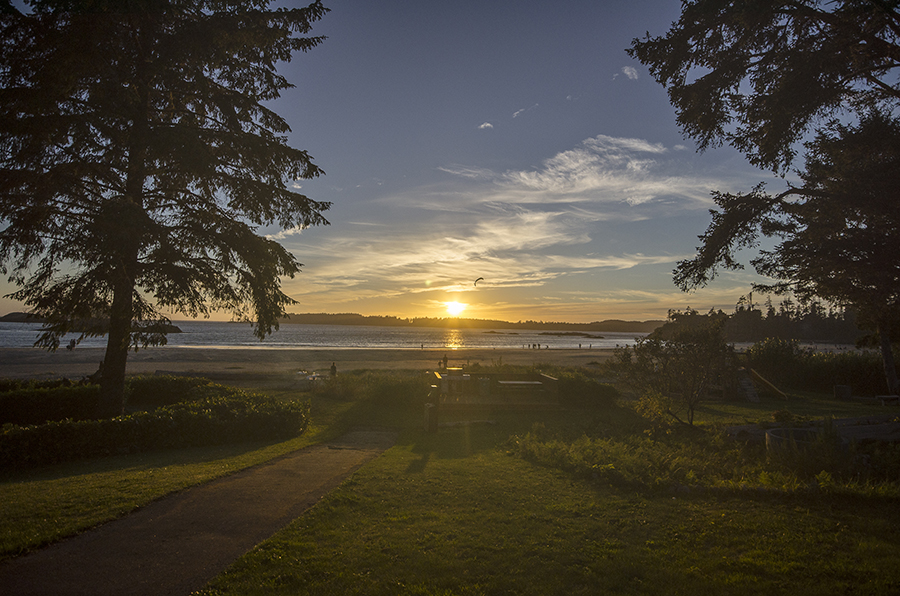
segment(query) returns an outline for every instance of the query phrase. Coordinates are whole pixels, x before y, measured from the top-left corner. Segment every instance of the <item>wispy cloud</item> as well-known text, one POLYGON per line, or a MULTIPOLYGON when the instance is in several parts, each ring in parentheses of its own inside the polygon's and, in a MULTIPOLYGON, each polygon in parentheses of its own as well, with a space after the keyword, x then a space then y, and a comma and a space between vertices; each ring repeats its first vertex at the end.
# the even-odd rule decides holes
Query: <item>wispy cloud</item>
POLYGON ((528 295, 535 305, 548 303, 551 293, 562 304, 579 303, 578 293, 590 287, 596 296, 622 275, 656 276, 669 284, 675 262, 691 257, 697 233, 702 230, 711 203, 709 191, 729 186, 728 179, 691 171, 692 153, 642 139, 597 135, 546 159, 537 168, 496 170, 478 165, 448 165, 437 168, 448 176, 443 182, 384 195, 370 204, 372 218, 354 218, 369 225, 329 230, 322 241, 299 244, 298 229, 278 233, 307 265, 299 281, 284 284, 293 297, 314 303, 345 304, 364 302, 381 305, 405 295, 404 303, 419 295, 424 302, 445 300, 447 291, 472 293, 471 301, 490 292, 492 304, 518 304, 528 295), (700 221, 680 247, 657 242, 673 233, 671 219, 692 214, 700 221), (480 275, 491 282, 476 293, 471 281, 480 275), (646 237, 628 231, 641 229, 646 237))
POLYGON ((264 237, 271 240, 279 241, 295 236, 300 235, 306 229, 303 227, 295 227, 293 228, 285 229, 278 232, 274 234, 268 234, 264 237))
POLYGON ((631 80, 636 80, 640 77, 637 71, 634 67, 628 66, 624 66, 621 70, 626 77, 631 80))
POLYGON ((512 118, 516 118, 522 114, 533 110, 540 106, 536 102, 535 104, 527 108, 523 108, 518 110, 513 113, 512 118))
MULTIPOLYGON (((470 196, 477 202, 506 202, 520 204, 589 203, 597 205, 619 203, 638 205, 656 200, 681 201, 696 209, 698 202, 709 206, 709 190, 717 187, 717 182, 695 174, 687 175, 679 158, 663 145, 639 139, 599 135, 584 141, 577 147, 557 154, 547 159, 538 168, 500 172, 478 167, 457 165, 441 167, 442 171, 488 185, 470 196)), ((439 194, 421 196, 419 200, 427 204, 432 198, 447 203, 446 198, 439 194)))
POLYGON ((489 122, 485 122, 483 123, 477 127, 479 130, 492 129, 493 125, 489 122))

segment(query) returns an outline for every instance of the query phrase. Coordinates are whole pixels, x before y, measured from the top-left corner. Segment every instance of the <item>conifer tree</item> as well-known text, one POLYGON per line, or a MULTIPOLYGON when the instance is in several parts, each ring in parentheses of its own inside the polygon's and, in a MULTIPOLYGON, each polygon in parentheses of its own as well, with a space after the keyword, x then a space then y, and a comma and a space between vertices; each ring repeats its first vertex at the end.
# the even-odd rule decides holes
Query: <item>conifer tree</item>
POLYGON ((796 155, 796 142, 836 115, 865 114, 873 110, 890 111, 900 103, 900 87, 897 76, 900 65, 900 3, 895 0, 684 0, 681 15, 665 35, 634 40, 627 52, 649 67, 651 75, 666 88, 680 127, 704 149, 727 143, 744 153, 754 165, 785 172, 796 155))
POLYGON ((681 262, 674 273, 675 284, 688 291, 712 281, 718 267, 738 269, 737 248, 757 248, 760 235, 777 239, 778 245, 752 262, 758 271, 774 280, 760 289, 795 292, 803 299, 817 297, 858 310, 861 322, 879 331, 889 391, 900 392, 890 341, 900 319, 900 276, 894 255, 900 222, 897 183, 900 120, 895 119, 900 102, 900 3, 896 0, 684 0, 681 16, 665 35, 634 40, 628 53, 648 66, 653 77, 666 87, 681 129, 704 149, 728 142, 755 164, 786 175, 796 155, 798 142, 809 138, 806 170, 796 172, 804 183, 773 197, 760 185, 748 193, 713 192, 718 207, 695 258, 681 262))
POLYGON ((287 228, 327 224, 322 212, 330 207, 291 190, 292 182, 322 174, 307 152, 287 145, 288 123, 268 106, 290 85, 275 67, 323 41, 306 35, 327 10, 319 1, 302 8, 270 8, 271 0, 29 0, 26 12, 16 10, 7 0, 0 7, 0 264, 19 289, 12 295, 48 322, 37 344, 54 350, 65 333, 108 334, 101 378, 102 416, 122 413, 127 354, 131 348, 163 343, 167 310, 194 317, 222 308, 251 321, 260 339, 273 330, 291 299, 281 291, 280 278, 298 273, 300 265, 290 252, 261 233, 261 227, 274 224, 287 228))

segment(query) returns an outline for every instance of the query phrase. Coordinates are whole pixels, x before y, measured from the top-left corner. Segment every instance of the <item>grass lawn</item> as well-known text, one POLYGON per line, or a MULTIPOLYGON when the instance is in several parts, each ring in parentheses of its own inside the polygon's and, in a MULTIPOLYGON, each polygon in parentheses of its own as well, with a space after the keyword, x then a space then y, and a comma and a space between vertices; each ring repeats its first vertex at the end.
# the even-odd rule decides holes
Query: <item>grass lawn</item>
POLYGON ((409 430, 402 443, 362 470, 305 515, 248 554, 210 585, 203 594, 692 594, 834 593, 881 594, 900 591, 900 571, 895 561, 900 542, 900 511, 895 504, 873 499, 844 499, 767 495, 653 493, 608 487, 512 457, 503 447, 504 430, 494 427, 475 426, 442 430, 436 437, 409 430))
MULTIPOLYGON (((0 560, 21 554, 123 515, 166 495, 249 467, 312 444, 328 440, 341 434, 359 421, 378 421, 405 424, 407 412, 385 412, 365 400, 353 400, 339 392, 335 395, 327 394, 313 401, 311 413, 313 419, 307 431, 300 437, 275 444, 247 443, 162 451, 107 457, 50 466, 26 472, 0 474, 0 560)), ((310 396, 292 389, 292 379, 288 377, 275 382, 259 383, 268 394, 285 399, 300 399, 310 396)), ((246 389, 254 389, 256 383, 239 384, 246 389)))
MULTIPOLYGON (((272 445, 240 445, 113 457, 49 468, 0 480, 0 539, 8 557, 129 511, 157 497, 339 434, 356 425, 400 428, 399 444, 362 469, 303 516, 240 559, 202 594, 675 594, 705 591, 717 594, 900 593, 900 506, 895 492, 781 490, 775 481, 765 490, 743 490, 731 482, 696 489, 665 483, 610 482, 610 468, 629 464, 635 477, 686 478, 717 443, 713 440, 694 450, 643 435, 627 408, 580 409, 528 415, 495 414, 492 423, 443 428, 435 435, 422 431, 423 393, 421 378, 400 373, 348 374, 312 396, 313 425, 304 437, 272 445), (542 435, 563 437, 534 444, 572 453, 580 432, 594 433, 582 446, 596 457, 613 457, 596 475, 587 468, 544 465, 520 456, 516 441, 534 432, 538 418, 542 435), (653 470, 641 469, 644 452, 652 461, 653 470)), ((707 404, 698 413, 698 423, 746 423, 769 419, 773 410, 786 409, 799 416, 864 415, 887 411, 863 404, 835 402, 826 396, 797 395, 789 401, 767 400, 760 404, 707 404)), ((731 449, 721 461, 757 457, 757 452, 731 449)), ((292 389, 272 386, 267 392, 287 398, 298 397, 292 389)))

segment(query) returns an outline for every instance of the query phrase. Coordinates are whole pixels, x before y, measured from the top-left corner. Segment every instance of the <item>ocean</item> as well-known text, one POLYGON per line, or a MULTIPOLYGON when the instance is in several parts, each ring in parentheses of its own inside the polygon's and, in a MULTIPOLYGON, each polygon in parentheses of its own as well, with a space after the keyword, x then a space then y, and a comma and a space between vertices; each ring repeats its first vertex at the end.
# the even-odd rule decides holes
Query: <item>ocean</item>
MULTIPOLYGON (((644 333, 623 333, 593 332, 574 335, 569 332, 549 332, 540 330, 482 329, 454 329, 419 327, 401 327, 287 324, 261 342, 253 334, 250 324, 202 321, 173 321, 183 332, 168 334, 168 346, 187 348, 262 348, 303 349, 326 348, 332 349, 351 348, 435 349, 486 348, 504 349, 515 348, 530 348, 533 344, 552 349, 609 348, 633 344, 636 337, 642 337, 644 333)), ((23 348, 32 346, 39 333, 40 325, 29 323, 0 323, 0 347, 23 348)), ((86 338, 80 345, 86 347, 106 347, 105 337, 86 338)), ((62 346, 77 335, 72 334, 61 342, 62 346)))

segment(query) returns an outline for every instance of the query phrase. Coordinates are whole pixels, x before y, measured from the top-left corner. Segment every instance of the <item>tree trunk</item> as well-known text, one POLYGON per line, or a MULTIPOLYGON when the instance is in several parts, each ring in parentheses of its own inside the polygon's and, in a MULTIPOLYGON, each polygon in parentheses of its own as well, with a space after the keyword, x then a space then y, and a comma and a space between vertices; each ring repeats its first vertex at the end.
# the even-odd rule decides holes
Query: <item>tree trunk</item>
POLYGON ((132 317, 132 297, 133 287, 128 287, 127 280, 120 280, 116 287, 110 315, 107 346, 102 371, 100 385, 100 399, 98 415, 104 419, 124 415, 125 397, 125 374, 130 340, 132 317))
POLYGON ((889 322, 885 321, 880 321, 877 326, 877 330, 880 340, 883 365, 889 395, 900 395, 900 383, 898 379, 896 367, 892 349, 891 338, 891 327, 889 322))
POLYGON ((124 414, 125 398, 125 377, 128 354, 131 342, 131 332, 134 315, 134 294, 142 237, 146 231, 145 227, 147 218, 143 208, 143 190, 146 177, 145 159, 149 134, 149 87, 142 68, 144 62, 140 62, 134 83, 139 99, 136 103, 132 127, 129 134, 128 164, 125 182, 124 196, 113 199, 107 204, 106 239, 109 243, 109 251, 118 257, 112 260, 117 264, 111 280, 113 298, 110 310, 107 347, 102 372, 99 410, 102 417, 114 417, 124 414))

